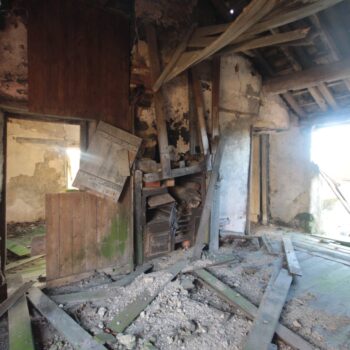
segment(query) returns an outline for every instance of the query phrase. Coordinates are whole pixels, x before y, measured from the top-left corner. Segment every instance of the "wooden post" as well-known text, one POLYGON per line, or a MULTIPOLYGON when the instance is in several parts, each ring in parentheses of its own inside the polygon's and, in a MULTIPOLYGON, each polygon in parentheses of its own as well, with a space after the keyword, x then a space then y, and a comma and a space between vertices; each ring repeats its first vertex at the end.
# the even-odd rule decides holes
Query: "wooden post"
POLYGON ((0 283, 0 302, 4 301, 7 297, 7 287, 5 279, 5 269, 7 252, 6 251, 6 238, 7 234, 6 215, 6 156, 7 134, 7 119, 4 114, 0 110, 0 170, 1 174, 0 191, 0 266, 1 270, 0 283))
POLYGON ((213 207, 211 212, 210 221, 210 233, 209 250, 214 253, 218 251, 219 247, 219 232, 220 226, 219 228, 220 218, 220 192, 221 184, 220 177, 215 185, 215 188, 213 200, 213 207))
POLYGON ((136 265, 141 265, 143 262, 143 227, 142 212, 143 208, 142 203, 142 187, 143 175, 141 170, 135 170, 134 183, 134 193, 135 197, 134 203, 135 203, 134 207, 135 229, 135 249, 136 265))
POLYGON ((268 222, 268 166, 269 168, 268 161, 268 152, 269 134, 261 134, 260 137, 260 159, 261 183, 260 187, 261 191, 261 195, 260 199, 261 203, 260 208, 261 206, 261 223, 267 226, 268 222))
POLYGON ((218 148, 216 153, 211 175, 210 178, 206 196, 197 232, 196 243, 194 248, 193 257, 195 259, 199 259, 205 242, 205 237, 206 229, 209 223, 209 219, 212 207, 214 194, 215 190, 215 186, 219 177, 219 173, 221 162, 226 144, 226 140, 222 137, 220 140, 218 148))
POLYGON ((219 56, 214 56, 212 64, 212 72, 213 76, 212 83, 212 128, 211 132, 212 144, 212 151, 215 155, 217 139, 219 136, 219 114, 220 92, 220 70, 221 60, 219 56))
MULTIPOLYGON (((157 127, 158 143, 160 155, 160 159, 162 168, 163 176, 171 177, 171 167, 169 151, 168 144, 168 140, 167 127, 164 112, 162 89, 158 90, 160 91, 154 93, 154 101, 157 127)), ((151 79, 153 84, 156 82, 161 73, 156 33, 154 26, 148 25, 146 28, 146 34, 147 38, 148 48, 150 63, 151 79)))

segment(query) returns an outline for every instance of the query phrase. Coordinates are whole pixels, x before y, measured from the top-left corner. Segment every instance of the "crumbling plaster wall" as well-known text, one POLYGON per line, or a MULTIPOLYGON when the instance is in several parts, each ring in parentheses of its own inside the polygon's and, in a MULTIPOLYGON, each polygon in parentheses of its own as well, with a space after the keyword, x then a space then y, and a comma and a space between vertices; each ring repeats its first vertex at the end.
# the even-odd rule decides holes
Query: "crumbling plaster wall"
POLYGON ((270 135, 269 156, 269 175, 270 197, 270 214, 273 222, 282 223, 294 226, 304 225, 301 222, 306 213, 310 213, 310 200, 311 184, 316 170, 310 159, 311 135, 311 131, 310 127, 299 127, 295 119, 289 130, 279 133, 274 133, 270 135))
POLYGON ((22 18, 17 16, 11 15, 6 20, 5 30, 0 30, 0 96, 8 99, 25 100, 28 98, 28 77, 27 40, 27 30, 22 18))
POLYGON ((6 213, 8 222, 30 222, 44 219, 45 215, 45 194, 65 191, 67 187, 67 176, 69 176, 69 160, 66 153, 66 147, 79 147, 79 143, 80 133, 79 126, 60 123, 39 122, 35 121, 15 119, 10 119, 8 123, 7 134, 7 203, 6 213))

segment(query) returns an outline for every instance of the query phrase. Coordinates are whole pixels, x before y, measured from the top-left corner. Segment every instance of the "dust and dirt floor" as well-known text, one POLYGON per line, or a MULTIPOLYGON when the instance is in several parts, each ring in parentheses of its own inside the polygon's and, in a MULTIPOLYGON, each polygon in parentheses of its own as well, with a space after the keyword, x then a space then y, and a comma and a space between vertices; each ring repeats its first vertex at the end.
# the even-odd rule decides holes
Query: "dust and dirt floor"
MULTIPOLYGON (((203 259, 191 264, 161 291, 155 299, 123 333, 113 335, 106 345, 109 349, 204 349, 242 349, 242 348, 253 322, 228 304, 191 274, 190 270, 212 264, 218 258, 207 255, 203 259)), ((153 272, 141 275, 126 287, 109 288, 105 299, 73 305, 59 305, 75 320, 93 336, 108 331, 107 323, 144 291, 155 292, 169 276, 165 269, 177 261, 192 256, 190 251, 177 251, 167 257, 155 259, 153 272)), ((275 266, 276 256, 268 255, 264 248, 260 248, 256 243, 239 240, 225 247, 220 248, 220 256, 231 256, 232 260, 225 264, 207 267, 211 273, 258 306, 275 266)), ((330 347, 324 335, 339 332, 350 322, 349 318, 335 316, 313 308, 311 302, 315 297, 307 291, 303 296, 289 300, 285 305, 281 318, 282 323, 305 338, 317 349, 350 349, 350 339, 341 348, 330 347)), ((40 340, 39 348, 47 350, 72 349, 70 345, 52 329, 40 315, 35 312, 34 317, 35 331, 40 340)), ((107 286, 98 284, 109 282, 111 277, 97 272, 93 277, 80 283, 45 291, 50 295, 75 292, 93 286, 98 290, 107 286)), ((292 348, 277 340, 278 349, 286 350, 292 348)))

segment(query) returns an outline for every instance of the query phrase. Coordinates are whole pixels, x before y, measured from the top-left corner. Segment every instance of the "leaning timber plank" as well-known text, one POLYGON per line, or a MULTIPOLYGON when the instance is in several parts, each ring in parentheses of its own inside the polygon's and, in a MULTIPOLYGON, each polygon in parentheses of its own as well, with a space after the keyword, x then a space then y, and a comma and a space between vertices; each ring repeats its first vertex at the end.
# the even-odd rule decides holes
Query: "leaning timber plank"
POLYGON ((52 325, 75 349, 94 350, 105 350, 106 348, 102 345, 96 342, 89 333, 82 328, 67 314, 61 309, 48 297, 38 288, 33 287, 29 291, 28 298, 34 306, 52 325))
POLYGON ((23 265, 33 262, 39 259, 44 257, 46 255, 38 255, 26 259, 22 259, 18 261, 13 262, 6 265, 5 270, 7 271, 11 271, 9 270, 15 269, 22 266, 23 265))
POLYGON ((248 336, 248 338, 243 348, 245 350, 254 350, 258 349, 263 350, 268 350, 274 334, 285 302, 292 282, 292 278, 285 269, 281 269, 276 279, 273 283, 271 287, 267 289, 263 297, 253 324, 248 336))
MULTIPOLYGON (((303 39, 308 35, 310 28, 304 28, 286 32, 273 34, 247 40, 243 42, 231 45, 229 45, 219 53, 225 53, 230 52, 235 53, 264 47, 278 45, 303 39)), ((216 37, 202 37, 193 44, 197 47, 204 47, 212 42, 216 37)))
POLYGON ((219 142, 218 149, 217 149, 213 166, 210 178, 206 196, 198 228, 197 233, 196 241, 193 253, 193 258, 199 259, 205 242, 205 237, 206 229, 208 225, 212 207, 215 188, 219 175, 220 166, 223 155, 225 149, 226 141, 224 137, 222 137, 219 142))
POLYGON ((175 178, 188 175, 199 173, 205 170, 205 163, 198 163, 198 164, 182 168, 180 168, 172 169, 171 174, 171 176, 163 176, 162 173, 150 173, 144 174, 143 179, 144 182, 154 182, 163 180, 171 178, 175 178))
POLYGON ((290 90, 299 90, 311 87, 323 82, 330 82, 344 79, 350 77, 350 59, 343 59, 345 60, 333 63, 321 65, 305 70, 282 76, 275 77, 267 80, 264 85, 265 93, 278 94, 286 92, 290 90))
MULTIPOLYGON (((26 296, 22 295, 19 299, 8 311, 9 342, 9 350, 35 350, 34 344, 30 318, 26 296)), ((14 290, 23 283, 21 275, 16 275, 15 277, 9 278, 8 283, 9 287, 9 291, 14 290)))
POLYGON ((152 88, 154 92, 157 92, 161 86, 167 76, 175 66, 181 55, 186 49, 189 40, 197 24, 193 24, 187 32, 184 37, 179 44, 172 55, 170 60, 154 84, 152 88))
POLYGON ((277 45, 305 38, 309 32, 310 28, 306 28, 302 29, 298 29, 293 31, 269 35, 254 39, 238 44, 234 45, 230 45, 225 48, 223 54, 227 51, 234 53, 241 52, 249 50, 256 49, 264 47, 277 45))
POLYGON ((236 39, 254 25, 272 10, 276 3, 276 0, 253 0, 250 4, 246 6, 242 13, 238 16, 236 20, 229 24, 226 30, 208 46, 198 52, 181 65, 175 66, 174 68, 165 81, 169 81, 170 80, 191 66, 198 63, 214 54, 236 39))
MULTIPOLYGON (((202 269, 194 272, 194 274, 201 280, 210 288, 218 294, 223 299, 231 305, 241 310, 248 318, 252 320, 257 316, 258 308, 240 294, 222 282, 213 275, 206 270, 202 269)), ((312 350, 315 348, 306 341, 301 337, 287 328, 281 324, 278 324, 275 332, 279 337, 281 339, 289 345, 296 349, 303 350, 312 350)))
POLYGON ((138 296, 135 301, 131 303, 110 322, 106 326, 115 332, 120 333, 124 331, 139 315, 157 296, 174 277, 186 266, 187 262, 186 259, 175 264, 166 271, 170 274, 168 279, 153 293, 148 292, 150 291, 145 291, 138 296))
POLYGON ((19 257, 22 257, 30 255, 30 250, 26 247, 11 240, 7 239, 6 243, 7 247, 7 250, 19 257))
POLYGON ((109 283, 103 285, 98 289, 95 287, 85 291, 66 294, 55 295, 51 297, 57 304, 68 304, 83 303, 89 301, 104 299, 111 289, 119 287, 124 287, 131 283, 135 278, 144 273, 152 269, 154 265, 149 263, 138 267, 135 271, 117 281, 109 283))
POLYGON ((302 276, 302 271, 295 253, 293 245, 290 237, 282 237, 283 244, 285 252, 288 265, 288 269, 291 274, 293 275, 297 275, 302 276))
MULTIPOLYGON (((267 20, 264 19, 260 21, 245 34, 248 35, 253 35, 261 33, 269 30, 275 28, 294 22, 313 15, 337 4, 344 0, 319 0, 291 11, 287 11, 284 13, 279 13, 272 17, 267 20)), ((228 28, 229 24, 219 24, 205 27, 201 27, 196 30, 194 34, 196 37, 213 35, 222 33, 228 28)))
MULTIPOLYGON (((171 177, 171 164, 170 160, 168 138, 166 121, 164 113, 164 101, 162 93, 162 90, 160 90, 154 94, 154 102, 157 127, 158 144, 163 175, 171 177)), ((150 65, 151 79, 153 84, 156 83, 157 78, 161 75, 161 68, 160 64, 158 48, 156 31, 154 26, 150 24, 146 26, 146 33, 148 48, 148 52, 150 61, 150 65)))
POLYGON ((8 310, 11 307, 30 289, 34 282, 27 282, 20 287, 4 301, 0 304, 0 317, 2 317, 8 310))

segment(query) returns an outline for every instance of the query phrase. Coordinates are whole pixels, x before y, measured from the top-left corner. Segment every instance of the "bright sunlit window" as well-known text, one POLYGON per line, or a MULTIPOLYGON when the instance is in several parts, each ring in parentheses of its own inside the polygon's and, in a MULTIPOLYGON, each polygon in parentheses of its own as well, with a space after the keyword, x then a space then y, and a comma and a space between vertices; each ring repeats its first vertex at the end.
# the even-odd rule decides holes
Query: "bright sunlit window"
POLYGON ((67 156, 68 160, 67 187, 69 189, 76 189, 72 185, 77 173, 79 169, 80 161, 80 149, 76 147, 71 147, 73 148, 67 148, 66 151, 67 156))

